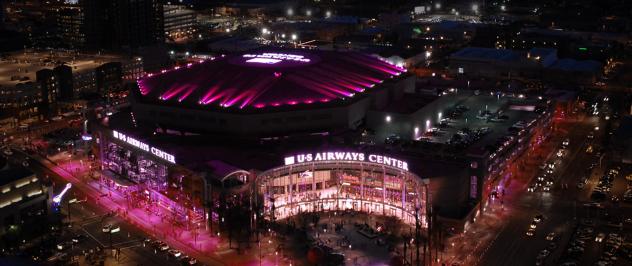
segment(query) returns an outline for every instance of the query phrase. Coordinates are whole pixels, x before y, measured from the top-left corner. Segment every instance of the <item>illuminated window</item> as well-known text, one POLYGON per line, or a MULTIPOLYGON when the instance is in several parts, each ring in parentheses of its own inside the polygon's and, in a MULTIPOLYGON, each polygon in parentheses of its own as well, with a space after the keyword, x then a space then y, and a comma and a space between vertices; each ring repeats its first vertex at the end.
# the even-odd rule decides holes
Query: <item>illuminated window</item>
POLYGON ((32 181, 28 180, 23 181, 18 183, 16 183, 15 187, 18 188, 22 187, 23 186, 27 185, 32 181))
POLYGON ((39 190, 32 191, 27 194, 28 197, 30 197, 38 195, 42 193, 42 190, 41 189, 39 190))

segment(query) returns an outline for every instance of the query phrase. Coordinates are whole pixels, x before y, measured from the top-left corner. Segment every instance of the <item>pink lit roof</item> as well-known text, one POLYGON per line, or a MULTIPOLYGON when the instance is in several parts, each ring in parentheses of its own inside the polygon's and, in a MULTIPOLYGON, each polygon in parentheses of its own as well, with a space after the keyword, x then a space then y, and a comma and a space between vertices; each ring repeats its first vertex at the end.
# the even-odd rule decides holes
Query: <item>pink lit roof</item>
POLYGON ((144 99, 205 106, 219 106, 229 108, 255 108, 274 107, 284 105, 309 104, 351 97, 369 90, 375 85, 402 73, 404 69, 390 64, 378 58, 360 53, 293 50, 260 51, 221 57, 148 75, 138 81, 140 91, 144 99))

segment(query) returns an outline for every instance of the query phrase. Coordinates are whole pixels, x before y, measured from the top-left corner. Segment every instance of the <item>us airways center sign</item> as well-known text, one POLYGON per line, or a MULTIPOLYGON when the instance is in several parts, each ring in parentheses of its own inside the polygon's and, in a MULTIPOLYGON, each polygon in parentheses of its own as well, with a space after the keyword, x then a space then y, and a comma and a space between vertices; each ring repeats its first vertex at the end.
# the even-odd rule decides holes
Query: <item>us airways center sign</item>
POLYGON ((368 162, 386 165, 408 171, 409 170, 407 162, 401 160, 386 156, 374 154, 368 154, 357 152, 321 152, 317 153, 313 153, 299 154, 285 157, 284 161, 286 166, 299 163, 305 163, 323 161, 349 161, 368 162))
POLYGON ((158 157, 174 164, 176 163, 175 156, 164 151, 156 147, 153 147, 149 145, 130 136, 128 136, 120 132, 112 130, 113 137, 126 143, 132 146, 140 149, 146 152, 149 152, 158 157))

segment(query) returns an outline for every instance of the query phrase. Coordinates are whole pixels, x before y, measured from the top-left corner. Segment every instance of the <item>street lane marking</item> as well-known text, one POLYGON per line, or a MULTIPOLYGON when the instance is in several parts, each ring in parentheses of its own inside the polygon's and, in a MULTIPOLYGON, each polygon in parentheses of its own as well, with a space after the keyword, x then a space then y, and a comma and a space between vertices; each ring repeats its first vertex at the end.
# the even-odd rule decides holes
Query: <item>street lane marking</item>
POLYGON ((104 247, 104 245, 95 237, 86 230, 84 229, 86 228, 81 227, 82 230, 93 239, 102 247, 104 247))

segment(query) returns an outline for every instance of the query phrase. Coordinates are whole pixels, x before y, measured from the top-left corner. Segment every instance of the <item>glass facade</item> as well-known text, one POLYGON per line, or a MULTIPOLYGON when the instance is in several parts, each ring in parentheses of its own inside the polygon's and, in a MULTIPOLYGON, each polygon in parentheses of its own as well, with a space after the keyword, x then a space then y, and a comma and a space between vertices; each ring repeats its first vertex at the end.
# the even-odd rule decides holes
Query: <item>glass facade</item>
POLYGON ((136 152, 126 148, 113 142, 110 142, 105 145, 105 149, 103 152, 103 162, 104 168, 108 169, 122 177, 124 177, 138 184, 143 184, 155 191, 162 191, 166 190, 167 186, 168 167, 166 165, 159 163, 140 152, 136 152))
POLYGON ((336 162, 320 161, 280 167, 265 172, 259 175, 257 186, 259 192, 263 197, 265 214, 268 219, 281 219, 304 212, 335 211, 351 210, 397 217, 408 224, 416 224, 415 214, 419 215, 419 220, 424 228, 426 224, 427 186, 422 179, 412 173, 384 165, 367 162, 348 161, 336 162))
POLYGON ((114 185, 117 181, 106 179, 104 185, 117 188, 130 202, 130 206, 144 209, 150 213, 165 215, 175 223, 182 225, 202 222, 204 218, 204 210, 199 202, 194 202, 189 189, 192 180, 183 180, 192 178, 182 173, 175 166, 157 159, 155 155, 127 145, 123 145, 106 138, 101 146, 102 158, 102 165, 104 170, 109 170, 119 177, 131 181, 133 185, 125 185, 125 189, 118 189, 120 185, 114 185))

